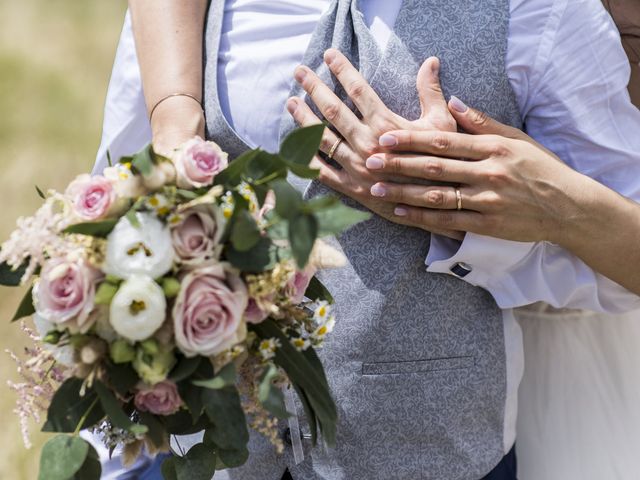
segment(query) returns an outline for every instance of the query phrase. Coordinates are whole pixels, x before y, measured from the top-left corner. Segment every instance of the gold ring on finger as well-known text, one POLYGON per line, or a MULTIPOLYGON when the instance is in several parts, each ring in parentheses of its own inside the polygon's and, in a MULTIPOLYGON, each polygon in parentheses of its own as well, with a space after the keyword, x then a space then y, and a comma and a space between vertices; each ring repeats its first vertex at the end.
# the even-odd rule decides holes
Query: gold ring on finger
POLYGON ((462 197, 461 192, 459 188, 455 188, 456 197, 456 201, 457 209, 458 211, 462 210, 462 197))
POLYGON ((329 159, 333 159, 333 155, 334 155, 337 149, 343 140, 343 139, 339 137, 332 146, 329 151, 327 157, 329 159))

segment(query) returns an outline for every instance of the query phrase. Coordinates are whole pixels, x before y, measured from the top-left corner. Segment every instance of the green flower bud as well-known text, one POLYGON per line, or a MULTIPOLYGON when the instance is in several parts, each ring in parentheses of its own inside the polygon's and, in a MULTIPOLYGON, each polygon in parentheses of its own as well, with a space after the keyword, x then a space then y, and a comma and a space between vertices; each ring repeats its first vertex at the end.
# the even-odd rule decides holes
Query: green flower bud
POLYGON ((43 342, 49 344, 56 345, 59 341, 62 335, 62 333, 56 330, 55 330, 48 332, 42 339, 43 342))
POLYGON ((112 299, 118 291, 118 286, 108 282, 104 282, 97 289, 94 302, 98 305, 109 305, 112 299))
POLYGON ((114 275, 108 274, 107 274, 105 278, 105 281, 112 284, 117 286, 118 285, 122 282, 122 279, 114 275))
POLYGON ((119 339, 110 344, 110 356, 113 362, 117 364, 131 362, 135 359, 136 355, 136 351, 134 347, 127 341, 123 339, 119 339))
POLYGON ((168 277, 163 279, 161 284, 165 295, 168 298, 173 298, 177 296, 179 292, 181 287, 181 283, 177 279, 173 277, 168 277))
POLYGON ((156 355, 159 351, 159 347, 158 342, 154 339, 148 339, 140 343, 140 346, 144 352, 145 353, 149 355, 156 355))
POLYGON ((133 367, 144 382, 150 385, 154 385, 166 379, 170 371, 177 362, 172 351, 168 349, 164 351, 160 350, 155 354, 147 354, 142 347, 137 350, 136 358, 133 362, 133 367))

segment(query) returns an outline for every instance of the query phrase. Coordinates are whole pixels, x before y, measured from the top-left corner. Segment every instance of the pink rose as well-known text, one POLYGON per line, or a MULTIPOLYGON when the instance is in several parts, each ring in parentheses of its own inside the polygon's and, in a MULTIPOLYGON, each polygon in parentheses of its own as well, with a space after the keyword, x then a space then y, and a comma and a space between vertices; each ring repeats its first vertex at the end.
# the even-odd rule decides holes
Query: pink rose
POLYGON ((88 265, 82 260, 72 261, 62 258, 55 258, 45 263, 41 272, 40 277, 34 288, 34 305, 37 313, 46 320, 58 324, 74 319, 80 329, 89 320, 90 314, 94 307, 96 284, 101 277, 101 273, 88 265))
POLYGON ((218 258, 221 250, 220 240, 224 229, 224 217, 218 208, 214 205, 198 205, 183 212, 183 219, 171 229, 173 245, 179 260, 185 265, 199 265, 209 260, 218 258))
POLYGON ((137 392, 134 399, 135 406, 139 411, 148 412, 158 415, 171 415, 177 412, 183 404, 183 402, 179 394, 175 383, 167 380, 156 384, 154 386, 142 389, 137 392))
POLYGON ((212 184, 215 177, 218 173, 227 167, 228 163, 227 154, 221 150, 219 146, 213 142, 205 141, 198 137, 196 137, 187 142, 178 150, 174 159, 177 175, 177 185, 181 188, 197 188, 207 186, 212 184))
POLYGON ((114 188, 111 182, 101 175, 91 176, 87 174, 83 174, 78 176, 68 187, 66 193, 71 199, 75 213, 84 220, 91 221, 101 219, 111 214, 117 202, 117 196, 114 188))
POLYGON ((209 356, 217 354, 243 340, 242 335, 238 333, 243 329, 242 315, 247 306, 248 298, 246 286, 240 277, 228 264, 221 263, 194 270, 182 278, 182 286, 175 303, 173 310, 174 327, 176 344, 186 356, 204 355, 209 356))
POLYGON ((247 323, 256 324, 260 323, 266 319, 269 315, 269 313, 262 309, 259 305, 254 298, 249 298, 248 305, 244 313, 244 318, 247 323))
POLYGON ((293 304, 298 304, 302 302, 304 298, 304 295, 308 287, 310 282, 318 269, 309 266, 301 271, 297 271, 293 274, 286 287, 287 296, 288 296, 293 304))

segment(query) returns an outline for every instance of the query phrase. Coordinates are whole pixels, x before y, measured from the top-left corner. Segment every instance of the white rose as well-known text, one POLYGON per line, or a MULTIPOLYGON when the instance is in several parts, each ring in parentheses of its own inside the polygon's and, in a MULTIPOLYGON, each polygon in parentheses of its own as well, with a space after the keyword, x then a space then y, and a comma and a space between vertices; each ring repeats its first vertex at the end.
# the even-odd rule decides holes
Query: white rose
POLYGON ((118 291, 112 300, 110 307, 110 322, 115 331, 121 336, 130 341, 142 341, 152 336, 164 323, 166 314, 166 300, 162 289, 152 278, 142 275, 134 275, 122 283, 118 291))
POLYGON ((119 197, 128 198, 136 198, 145 194, 145 190, 140 176, 134 175, 129 166, 128 166, 119 163, 111 167, 106 167, 103 172, 103 176, 112 183, 116 193, 119 197))
POLYGON ((175 254, 173 248, 171 234, 169 228, 154 215, 150 213, 138 213, 137 216, 140 226, 135 228, 126 217, 121 218, 107 239, 107 248, 104 269, 106 273, 122 278, 127 278, 133 274, 147 275, 153 278, 159 278, 171 270, 175 254))

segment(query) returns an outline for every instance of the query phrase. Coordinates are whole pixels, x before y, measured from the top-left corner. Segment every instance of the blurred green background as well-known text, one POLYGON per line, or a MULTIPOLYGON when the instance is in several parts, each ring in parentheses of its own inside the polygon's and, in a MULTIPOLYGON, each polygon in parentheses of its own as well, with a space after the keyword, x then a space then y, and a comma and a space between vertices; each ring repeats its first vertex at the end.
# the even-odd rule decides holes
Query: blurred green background
MULTIPOLYGON (((77 174, 91 170, 100 139, 104 99, 126 6, 126 0, 0 0, 0 241, 6 239, 19 216, 31 214, 41 202, 33 187, 62 189, 77 174)), ((26 342, 18 325, 8 323, 23 292, 0 287, 0 434, 0 479, 29 480, 37 478, 40 446, 44 437, 34 424, 32 428, 34 447, 28 451, 23 445, 17 416, 12 412, 17 396, 5 386, 8 379, 16 379, 15 366, 4 350, 8 348, 18 353, 26 342)))

